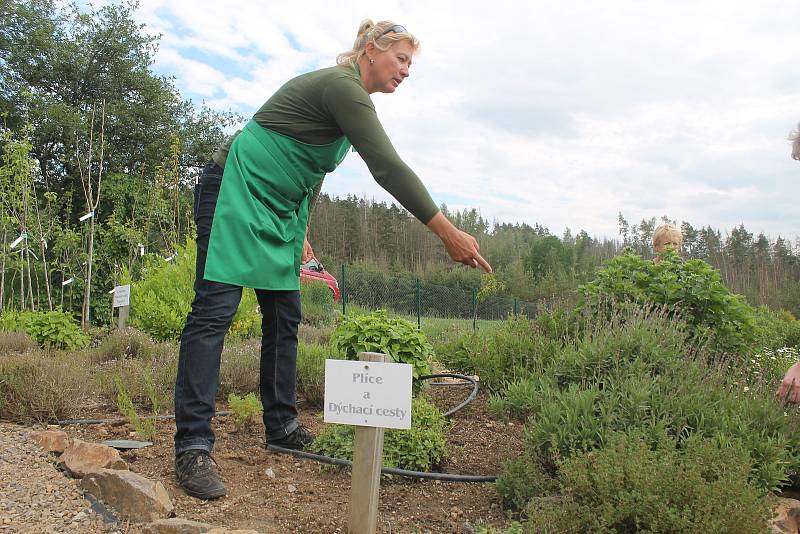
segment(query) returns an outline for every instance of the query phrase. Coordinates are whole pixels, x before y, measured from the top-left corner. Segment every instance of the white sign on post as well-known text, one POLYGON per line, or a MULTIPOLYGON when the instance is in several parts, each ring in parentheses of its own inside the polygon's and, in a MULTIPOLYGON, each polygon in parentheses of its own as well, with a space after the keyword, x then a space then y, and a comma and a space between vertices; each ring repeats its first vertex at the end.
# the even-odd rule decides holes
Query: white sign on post
POLYGON ((408 364, 337 360, 327 359, 325 367, 325 393, 324 422, 376 427, 406 429, 411 429, 412 381, 412 366, 408 364))
POLYGON ((113 291, 113 307, 116 308, 116 307, 129 306, 130 300, 130 285, 116 286, 113 291))

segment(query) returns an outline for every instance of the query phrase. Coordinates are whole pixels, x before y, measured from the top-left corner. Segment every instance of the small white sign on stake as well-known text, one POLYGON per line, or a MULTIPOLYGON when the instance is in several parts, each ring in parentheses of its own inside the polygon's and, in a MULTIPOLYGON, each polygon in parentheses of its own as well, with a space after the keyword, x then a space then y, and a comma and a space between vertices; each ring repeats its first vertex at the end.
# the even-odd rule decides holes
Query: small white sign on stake
POLYGON ((126 285, 116 286, 113 291, 113 307, 116 308, 116 307, 129 306, 130 300, 130 284, 126 285))
POLYGON ((412 366, 408 364, 337 360, 327 359, 325 367, 325 387, 324 422, 376 427, 406 429, 411 429, 412 366))

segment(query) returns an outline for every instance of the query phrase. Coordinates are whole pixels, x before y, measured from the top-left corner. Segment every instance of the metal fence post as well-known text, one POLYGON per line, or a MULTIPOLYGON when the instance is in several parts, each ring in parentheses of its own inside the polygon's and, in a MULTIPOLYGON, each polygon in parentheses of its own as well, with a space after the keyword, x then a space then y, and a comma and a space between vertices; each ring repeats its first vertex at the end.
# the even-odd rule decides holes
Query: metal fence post
POLYGON ((519 315, 518 300, 515 296, 514 301, 514 314, 515 316, 519 315))
POLYGON ((343 316, 346 316, 346 305, 347 295, 346 272, 345 265, 343 262, 342 267, 342 271, 341 276, 342 280, 341 287, 340 296, 342 304, 342 312, 343 316))
POLYGON ((416 310, 418 326, 418 330, 421 330, 421 283, 418 277, 416 280, 416 310))
POLYGON ((473 287, 472 292, 472 305, 473 325, 473 331, 477 331, 477 289, 473 287))

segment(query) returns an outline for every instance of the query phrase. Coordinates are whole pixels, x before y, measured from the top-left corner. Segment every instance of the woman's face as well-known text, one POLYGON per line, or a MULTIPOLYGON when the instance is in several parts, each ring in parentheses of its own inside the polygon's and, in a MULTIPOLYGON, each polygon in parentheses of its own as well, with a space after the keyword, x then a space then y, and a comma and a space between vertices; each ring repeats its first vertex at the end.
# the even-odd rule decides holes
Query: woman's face
POLYGON ((665 237, 660 240, 655 244, 654 249, 655 253, 661 253, 665 252, 668 248, 676 251, 680 251, 681 246, 681 242, 676 238, 665 237))
POLYGON ((413 48, 408 40, 396 41, 387 51, 381 51, 375 47, 367 51, 368 57, 373 59, 374 63, 366 65, 365 86, 369 93, 379 92, 392 94, 402 81, 409 76, 409 69, 412 63, 413 48))

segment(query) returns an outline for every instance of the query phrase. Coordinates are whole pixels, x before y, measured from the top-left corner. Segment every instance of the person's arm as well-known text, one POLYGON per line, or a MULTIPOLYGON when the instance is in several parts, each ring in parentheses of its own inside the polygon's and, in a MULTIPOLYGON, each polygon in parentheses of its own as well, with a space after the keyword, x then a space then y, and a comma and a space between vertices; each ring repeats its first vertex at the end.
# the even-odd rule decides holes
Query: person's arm
POLYGON ((800 402, 800 361, 791 366, 785 375, 776 393, 777 396, 790 402, 796 403, 800 402))
POLYGON ((442 241, 449 255, 454 261, 459 262, 472 267, 482 267, 486 272, 491 273, 492 268, 488 262, 481 256, 479 246, 474 237, 460 230, 456 227, 439 211, 427 224, 428 228, 436 234, 442 241))
POLYGON ((326 107, 345 135, 366 164, 377 183, 393 196, 399 203, 424 224, 428 223, 439 210, 421 180, 399 156, 378 119, 373 103, 364 89, 352 78, 343 77, 334 81, 325 91, 323 99, 326 107))

